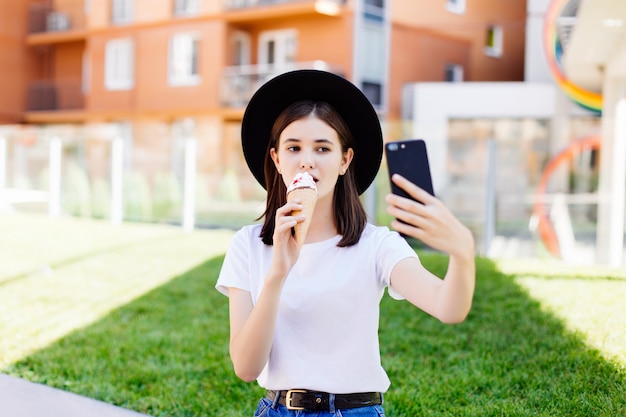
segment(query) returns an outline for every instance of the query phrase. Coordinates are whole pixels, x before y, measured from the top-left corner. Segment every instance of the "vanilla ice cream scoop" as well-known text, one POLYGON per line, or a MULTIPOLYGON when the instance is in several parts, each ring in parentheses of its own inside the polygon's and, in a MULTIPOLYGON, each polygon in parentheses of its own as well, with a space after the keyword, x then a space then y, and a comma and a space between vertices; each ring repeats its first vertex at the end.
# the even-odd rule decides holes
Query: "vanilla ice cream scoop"
POLYGON ((293 179, 287 189, 287 194, 296 189, 301 188, 309 188, 315 190, 317 193, 317 188, 314 180, 312 176, 307 172, 297 173, 293 179))

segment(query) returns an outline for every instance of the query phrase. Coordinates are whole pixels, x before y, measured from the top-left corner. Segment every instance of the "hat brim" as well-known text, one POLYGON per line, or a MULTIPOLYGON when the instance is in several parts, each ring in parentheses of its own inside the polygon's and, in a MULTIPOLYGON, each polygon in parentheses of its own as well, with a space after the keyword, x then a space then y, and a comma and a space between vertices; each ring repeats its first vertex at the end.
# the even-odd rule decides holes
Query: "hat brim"
POLYGON ((383 140, 381 128, 377 113, 365 95, 353 84, 345 78, 328 72, 316 70, 298 70, 282 74, 270 80, 258 89, 249 102, 243 116, 241 133, 243 153, 249 168, 258 182, 265 188, 264 161, 273 124, 282 111, 292 103, 303 100, 323 101, 331 105, 344 119, 353 137, 355 145, 353 162, 358 192, 362 194, 374 180, 381 164, 383 148, 383 140))

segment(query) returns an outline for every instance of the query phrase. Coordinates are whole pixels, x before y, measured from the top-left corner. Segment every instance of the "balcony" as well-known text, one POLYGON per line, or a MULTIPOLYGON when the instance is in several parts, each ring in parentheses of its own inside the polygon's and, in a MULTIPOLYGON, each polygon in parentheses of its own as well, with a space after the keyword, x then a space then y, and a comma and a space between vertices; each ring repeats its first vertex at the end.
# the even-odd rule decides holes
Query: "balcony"
POLYGON ((87 33, 85 18, 84 14, 55 10, 52 6, 44 4, 35 4, 30 6, 28 22, 28 31, 27 44, 31 46, 80 41, 84 41, 87 33))
POLYGON ((338 16, 341 12, 347 0, 224 0, 224 8, 226 11, 226 20, 232 22, 255 21, 280 17, 286 17, 307 14, 319 14, 331 16, 338 16))
POLYGON ((51 111, 78 110, 84 108, 84 97, 81 80, 61 80, 55 81, 45 80, 43 81, 35 81, 30 84, 28 89, 27 104, 27 111, 51 111))
POLYGON ((229 10, 238 9, 242 9, 254 7, 258 7, 274 5, 280 4, 301 3, 334 3, 340 5, 345 4, 346 0, 224 0, 225 9, 229 10))
POLYGON ((56 32, 62 32, 72 29, 72 23, 68 14, 63 12, 55 11, 52 7, 45 5, 37 4, 31 6, 29 13, 29 33, 56 32))
POLYGON ((221 83, 221 104, 226 107, 245 107, 256 90, 266 82, 276 76, 289 71, 301 69, 316 69, 330 72, 344 76, 344 72, 338 67, 323 61, 315 61, 311 62, 305 62, 278 64, 247 65, 226 67, 223 73, 221 83))

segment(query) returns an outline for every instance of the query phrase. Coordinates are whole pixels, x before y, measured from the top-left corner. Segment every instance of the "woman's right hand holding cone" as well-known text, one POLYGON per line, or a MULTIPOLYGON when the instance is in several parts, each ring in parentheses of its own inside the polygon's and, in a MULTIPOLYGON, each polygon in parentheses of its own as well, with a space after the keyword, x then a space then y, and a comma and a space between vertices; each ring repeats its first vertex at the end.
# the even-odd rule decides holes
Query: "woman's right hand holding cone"
POLYGON ((292 234, 293 227, 304 220, 304 216, 294 216, 290 213, 295 210, 303 209, 298 200, 286 204, 277 210, 275 218, 275 227, 273 235, 273 255, 272 264, 269 276, 283 279, 284 280, 299 257, 300 249, 295 239, 292 234))

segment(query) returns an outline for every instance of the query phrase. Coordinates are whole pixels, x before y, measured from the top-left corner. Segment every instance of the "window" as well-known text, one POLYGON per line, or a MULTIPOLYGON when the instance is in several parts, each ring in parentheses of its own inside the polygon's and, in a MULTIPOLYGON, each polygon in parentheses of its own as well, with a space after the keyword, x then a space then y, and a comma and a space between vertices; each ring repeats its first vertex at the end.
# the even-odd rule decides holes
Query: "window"
POLYGON ((90 92, 91 74, 91 61, 87 52, 83 50, 82 61, 82 75, 81 90, 83 94, 87 94, 90 92))
POLYGON ((447 0, 446 7, 447 10, 453 13, 460 14, 464 14, 466 7, 466 0, 447 0))
POLYGON ((359 59, 361 85, 361 89, 375 107, 380 108, 383 104, 383 98, 385 89, 386 57, 385 31, 384 26, 375 22, 369 21, 362 24, 358 55, 359 59))
POLYGON ((503 31, 501 27, 494 25, 490 25, 487 31, 485 48, 484 50, 486 55, 494 57, 498 57, 502 56, 503 50, 503 31))
POLYGON ((116 24, 123 24, 132 22, 133 18, 133 11, 134 7, 133 0, 112 0, 112 22, 116 24))
POLYGON ((186 16, 195 15, 199 14, 200 4, 200 0, 175 0, 174 9, 174 14, 177 16, 186 16))
POLYGON ((106 45, 105 54, 105 87, 109 90, 128 90, 133 88, 134 84, 134 45, 132 39, 127 38, 123 39, 117 39, 109 41, 106 45))
POLYGON ((199 44, 198 36, 194 34, 177 34, 172 37, 170 42, 169 61, 169 83, 174 86, 197 85, 200 81, 198 64, 199 44))
POLYGON ((270 65, 282 65, 294 63, 296 61, 297 43, 297 31, 289 29, 288 30, 270 31, 261 33, 259 40, 259 63, 270 65))
POLYGON ((250 37, 247 33, 243 32, 234 32, 231 42, 232 48, 232 65, 240 66, 241 65, 250 65, 250 54, 251 46, 250 37))
POLYGON ((368 22, 362 25, 362 30, 361 34, 362 38, 359 54, 361 56, 360 65, 363 78, 372 81, 376 80, 381 81, 385 79, 386 45, 385 31, 383 26, 372 22, 368 22))
POLYGON ((382 22, 384 19, 384 0, 364 0, 364 15, 366 19, 382 22))
POLYGON ((446 64, 445 69, 445 82, 462 82, 463 78, 464 70, 462 65, 456 64, 446 64))
POLYGON ((372 82, 364 81, 362 84, 362 90, 364 94, 375 107, 382 105, 382 85, 377 82, 372 82))

